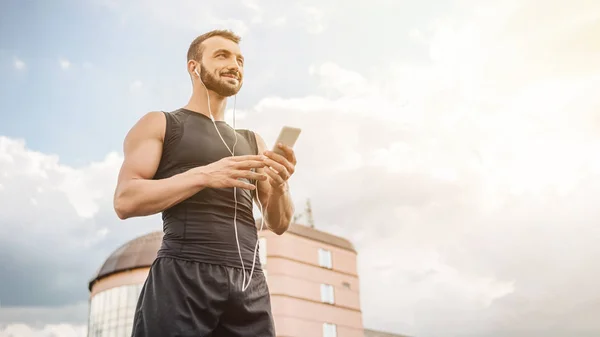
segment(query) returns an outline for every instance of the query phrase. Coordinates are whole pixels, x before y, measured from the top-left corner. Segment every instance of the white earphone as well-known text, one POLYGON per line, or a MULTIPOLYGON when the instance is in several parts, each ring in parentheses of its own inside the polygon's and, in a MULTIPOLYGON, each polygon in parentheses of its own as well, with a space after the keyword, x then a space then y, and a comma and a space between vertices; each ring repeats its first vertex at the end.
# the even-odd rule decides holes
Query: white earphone
MULTIPOLYGON (((243 278, 242 291, 245 291, 249 286, 251 282, 256 260, 256 255, 258 250, 259 242, 258 237, 255 246, 251 271, 248 277, 248 282, 246 285, 246 272, 241 252, 237 227, 237 188, 233 187, 234 199, 234 227, 239 257, 242 266, 243 278)), ((234 96, 233 119, 233 130, 235 134, 235 141, 232 149, 229 147, 220 133, 211 110, 210 103, 210 96, 207 88, 201 78, 197 68, 195 68, 194 71, 200 82, 205 87, 207 97, 209 114, 215 128, 224 145, 226 146, 231 156, 235 156, 235 147, 237 143, 238 137, 235 127, 235 111, 237 94, 234 96)), ((258 196, 258 180, 255 184, 256 188, 257 199, 260 207, 261 215, 261 224, 259 232, 263 231, 264 221, 263 207, 258 196)))

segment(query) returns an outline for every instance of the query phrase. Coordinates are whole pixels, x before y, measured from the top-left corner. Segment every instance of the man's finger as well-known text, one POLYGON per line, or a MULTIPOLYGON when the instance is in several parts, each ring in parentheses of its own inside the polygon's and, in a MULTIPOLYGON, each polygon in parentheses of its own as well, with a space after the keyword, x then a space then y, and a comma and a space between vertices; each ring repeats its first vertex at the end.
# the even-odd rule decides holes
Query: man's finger
POLYGON ((239 180, 235 179, 230 179, 229 182, 232 188, 233 187, 244 188, 244 189, 253 190, 256 188, 255 185, 239 180))
POLYGON ((285 166, 267 157, 265 157, 264 161, 265 165, 273 168, 278 172, 284 171, 286 168, 285 166))
POLYGON ((247 160, 239 162, 236 162, 233 166, 238 169, 263 168, 262 167, 266 166, 262 156, 258 158, 260 159, 254 160, 247 160))
POLYGON ((258 180, 262 181, 267 179, 267 177, 265 174, 257 173, 251 171, 245 170, 237 170, 232 172, 231 172, 230 176, 237 179, 241 178, 245 178, 249 180, 258 180))
POLYGON ((250 180, 254 180, 263 181, 267 179, 267 175, 253 172, 249 171, 243 171, 242 177, 246 178, 250 180))
POLYGON ((290 163, 287 158, 284 157, 271 151, 265 151, 265 156, 275 161, 280 164, 285 166, 289 172, 293 172, 294 168, 293 164, 290 163))
POLYGON ((276 145, 284 152, 286 159, 295 165, 296 163, 296 159, 294 151, 292 148, 286 145, 279 143, 276 145))
POLYGON ((278 173, 267 167, 264 171, 272 180, 276 182, 276 184, 280 185, 284 183, 284 181, 283 179, 278 173))
POLYGON ((268 165, 265 169, 265 171, 271 171, 281 177, 282 181, 286 181, 291 175, 288 171, 284 166, 273 161, 269 159, 265 159, 268 165))
POLYGON ((260 161, 262 158, 262 156, 260 155, 239 155, 241 156, 236 156, 228 157, 237 162, 246 161, 251 160, 249 161, 256 160, 260 161))

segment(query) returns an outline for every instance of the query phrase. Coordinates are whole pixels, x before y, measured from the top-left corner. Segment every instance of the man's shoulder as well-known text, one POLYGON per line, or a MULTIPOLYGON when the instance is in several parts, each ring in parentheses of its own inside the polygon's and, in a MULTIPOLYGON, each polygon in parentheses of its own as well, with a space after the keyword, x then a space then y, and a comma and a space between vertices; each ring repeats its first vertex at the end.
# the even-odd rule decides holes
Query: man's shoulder
POLYGON ((266 148, 266 146, 265 142, 263 138, 258 132, 252 131, 254 135, 255 140, 257 145, 258 151, 262 153, 266 148))
POLYGON ((138 123, 141 122, 155 122, 166 119, 165 118, 165 112, 156 110, 158 111, 151 111, 147 112, 141 116, 138 123))
POLYGON ((151 111, 147 113, 141 117, 140 122, 144 120, 149 123, 156 127, 164 128, 166 124, 171 124, 172 127, 175 124, 179 124, 184 121, 187 116, 183 109, 175 109, 177 110, 167 111, 162 110, 158 111, 151 111))
POLYGON ((240 133, 246 136, 246 135, 250 135, 253 136, 257 134, 252 130, 250 129, 241 128, 237 128, 234 130, 238 133, 240 133))
POLYGON ((166 123, 166 113, 162 111, 151 111, 144 114, 137 123, 144 126, 144 128, 151 130, 156 130, 163 127, 166 123))
POLYGON ((160 111, 150 111, 142 115, 133 126, 127 136, 136 137, 134 138, 143 137, 141 138, 150 137, 154 138, 157 137, 163 140, 166 121, 166 117, 164 112, 160 111))
POLYGON ((243 134, 246 137, 255 138, 259 143, 260 141, 264 142, 263 138, 262 137, 259 133, 254 130, 245 128, 235 128, 236 132, 243 134))

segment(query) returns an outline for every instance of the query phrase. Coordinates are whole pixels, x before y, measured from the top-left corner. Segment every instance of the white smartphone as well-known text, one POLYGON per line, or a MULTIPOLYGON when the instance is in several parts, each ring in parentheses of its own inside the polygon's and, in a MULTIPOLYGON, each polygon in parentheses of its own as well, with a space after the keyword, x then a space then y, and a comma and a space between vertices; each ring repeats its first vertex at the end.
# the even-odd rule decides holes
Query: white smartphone
POLYGON ((302 129, 288 126, 283 126, 277 139, 273 147, 273 152, 282 155, 284 154, 282 150, 276 146, 279 142, 287 146, 292 147, 294 146, 301 132, 302 129))

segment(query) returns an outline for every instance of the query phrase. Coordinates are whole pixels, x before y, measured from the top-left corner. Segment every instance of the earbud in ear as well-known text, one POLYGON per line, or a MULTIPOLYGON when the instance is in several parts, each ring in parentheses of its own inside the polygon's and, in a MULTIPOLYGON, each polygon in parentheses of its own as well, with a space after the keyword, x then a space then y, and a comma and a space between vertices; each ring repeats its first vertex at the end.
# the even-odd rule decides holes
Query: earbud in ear
POLYGON ((199 73, 196 67, 194 70, 197 76, 200 77, 199 73))

